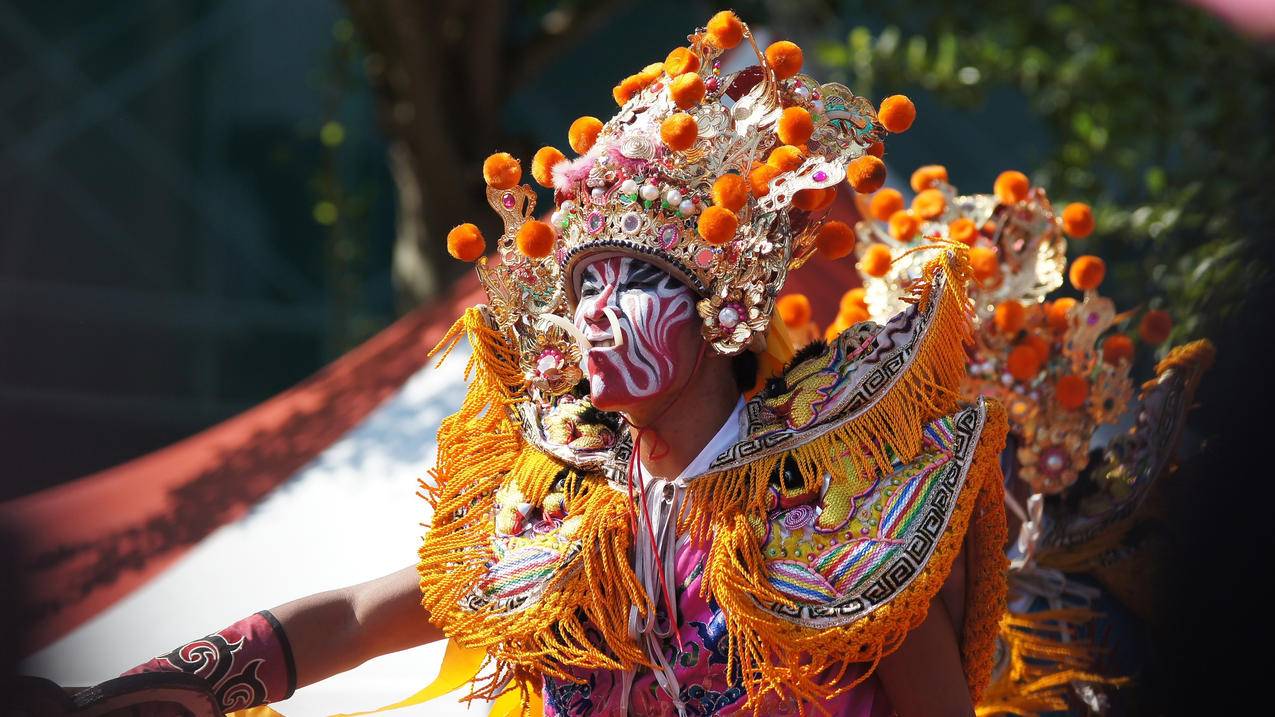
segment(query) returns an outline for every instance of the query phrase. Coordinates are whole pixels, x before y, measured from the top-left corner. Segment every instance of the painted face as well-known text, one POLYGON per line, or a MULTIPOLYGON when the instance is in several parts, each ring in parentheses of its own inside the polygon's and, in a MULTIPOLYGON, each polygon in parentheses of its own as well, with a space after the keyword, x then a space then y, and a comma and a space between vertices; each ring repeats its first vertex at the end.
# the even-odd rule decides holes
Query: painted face
POLYGON ((656 396, 673 387, 682 352, 696 326, 695 295, 690 289, 666 272, 646 262, 630 257, 612 257, 593 261, 583 268, 574 321, 593 346, 586 356, 593 404, 605 410, 616 410, 656 396), (615 329, 622 334, 622 345, 616 346, 615 329))

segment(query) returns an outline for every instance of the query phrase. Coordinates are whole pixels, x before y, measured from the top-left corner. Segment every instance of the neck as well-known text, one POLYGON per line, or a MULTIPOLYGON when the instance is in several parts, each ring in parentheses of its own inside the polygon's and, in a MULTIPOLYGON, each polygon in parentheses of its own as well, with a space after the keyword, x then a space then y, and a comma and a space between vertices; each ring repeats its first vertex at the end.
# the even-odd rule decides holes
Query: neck
POLYGON ((670 479, 677 477, 704 448, 731 414, 740 396, 731 368, 729 358, 714 356, 704 358, 699 370, 680 391, 662 395, 650 414, 637 409, 628 413, 629 422, 644 429, 630 427, 630 433, 636 440, 638 431, 643 430, 640 459, 644 468, 655 478, 670 479))

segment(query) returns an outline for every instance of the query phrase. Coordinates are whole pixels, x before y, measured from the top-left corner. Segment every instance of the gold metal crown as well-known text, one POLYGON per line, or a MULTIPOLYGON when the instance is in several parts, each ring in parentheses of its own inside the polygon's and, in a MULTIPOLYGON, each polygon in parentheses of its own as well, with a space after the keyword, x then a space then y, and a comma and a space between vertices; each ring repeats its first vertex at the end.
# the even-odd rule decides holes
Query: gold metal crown
POLYGON ((720 74, 719 50, 703 28, 689 36, 689 51, 697 57, 704 99, 682 110, 673 87, 675 79, 654 65, 646 69, 654 77, 624 102, 618 114, 604 124, 585 153, 551 168, 556 207, 549 220, 556 237, 549 254, 535 259, 518 250, 517 233, 534 211, 535 195, 527 185, 488 190, 490 203, 506 222, 499 246, 503 267, 479 267, 501 325, 533 325, 552 313, 565 318, 574 302, 575 274, 588 257, 616 253, 638 256, 669 271, 698 293, 705 338, 718 353, 731 355, 747 347, 761 351, 776 299, 789 271, 801 265, 816 249, 816 232, 824 222, 826 206, 803 211, 792 204, 799 191, 833 189, 847 178, 847 166, 880 142, 886 134, 871 103, 838 84, 820 84, 804 74, 780 78, 743 25, 743 36, 757 55, 758 64, 727 75, 720 74), (738 228, 731 235, 710 243, 702 231, 701 218, 714 205, 712 188, 721 175, 734 174, 755 183, 754 169, 781 141, 781 116, 792 107, 807 112, 813 126, 797 167, 766 175, 765 190, 754 187, 743 206, 731 212, 738 228), (662 123, 678 113, 690 116, 697 131, 692 145, 674 150, 662 135, 662 123))
POLYGON ((915 202, 907 212, 916 222, 916 231, 910 234, 891 229, 889 221, 868 218, 856 225, 866 301, 874 318, 896 312, 921 266, 944 245, 957 241, 970 245, 972 274, 969 292, 976 309, 975 343, 963 392, 970 400, 980 395, 994 397, 1005 405, 1018 442, 1019 476, 1037 493, 1058 493, 1073 483, 1089 462, 1090 438, 1099 425, 1115 423, 1125 413, 1132 397, 1131 355, 1117 357, 1100 341, 1120 320, 1112 302, 1090 287, 1078 303, 1068 298, 1044 306, 1047 294, 1062 286, 1067 259, 1062 217, 1057 215, 1043 188, 1030 188, 1016 201, 1004 201, 995 194, 961 195, 946 181, 930 180, 922 191, 939 192, 943 204, 915 202), (892 262, 879 277, 866 273, 873 245, 887 247, 892 262), (926 210, 930 217, 922 220, 916 212, 926 210), (997 318, 998 310, 1015 316, 997 318))
POLYGON ((944 199, 943 212, 929 219, 918 218, 918 228, 912 236, 901 239, 894 236, 887 221, 868 218, 855 225, 859 241, 855 251, 862 258, 874 243, 890 248, 892 262, 887 273, 880 277, 863 274, 865 297, 870 313, 875 317, 892 315, 903 308, 911 284, 933 254, 922 247, 948 241, 957 241, 951 228, 960 220, 968 220, 974 229, 973 238, 963 243, 995 251, 998 269, 994 274, 973 282, 969 290, 976 309, 976 321, 981 322, 989 318, 996 305, 1011 298, 1025 302, 1038 302, 1063 284, 1067 245, 1058 217, 1044 189, 1034 186, 1021 201, 1006 203, 993 194, 958 195, 956 188, 945 181, 935 181, 926 188, 940 193, 944 199))

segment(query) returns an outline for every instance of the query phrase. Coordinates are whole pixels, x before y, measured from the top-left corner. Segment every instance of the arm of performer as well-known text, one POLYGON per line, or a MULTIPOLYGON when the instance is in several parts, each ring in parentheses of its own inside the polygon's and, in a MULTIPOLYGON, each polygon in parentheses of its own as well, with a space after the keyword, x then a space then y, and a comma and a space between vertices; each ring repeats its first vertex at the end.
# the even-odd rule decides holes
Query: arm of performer
POLYGON ((226 712, 285 699, 296 689, 353 668, 374 657, 442 639, 443 633, 431 623, 421 605, 417 570, 412 566, 369 582, 305 597, 246 618, 218 632, 187 644, 124 673, 183 671, 204 678, 226 712))
POLYGON ((974 711, 962 663, 956 630, 941 597, 936 596, 931 602, 926 619, 908 635, 898 650, 882 660, 877 672, 897 717, 969 717, 974 711))

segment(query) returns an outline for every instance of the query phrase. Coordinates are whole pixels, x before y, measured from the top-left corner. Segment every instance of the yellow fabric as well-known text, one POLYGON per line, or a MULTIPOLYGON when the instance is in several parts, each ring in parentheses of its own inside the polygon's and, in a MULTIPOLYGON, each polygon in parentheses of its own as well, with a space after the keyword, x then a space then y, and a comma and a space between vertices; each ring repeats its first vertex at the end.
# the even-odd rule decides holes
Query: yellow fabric
MULTIPOLYGON (((431 683, 413 695, 392 704, 374 710, 336 715, 332 717, 358 717, 362 715, 377 714, 405 707, 420 704, 451 692, 473 681, 486 660, 486 651, 466 648, 449 639, 438 677, 431 683)), ((266 717, 272 713, 249 714, 244 717, 266 717)))
POLYGON ((757 382, 753 390, 747 394, 749 398, 763 387, 766 381, 781 374, 784 368, 792 359, 795 354, 795 348, 789 332, 776 307, 772 312, 766 337, 766 348, 759 354, 757 382))
POLYGON ((280 713, 266 705, 255 707, 242 710, 238 710, 228 714, 228 717, 284 717, 280 713))

